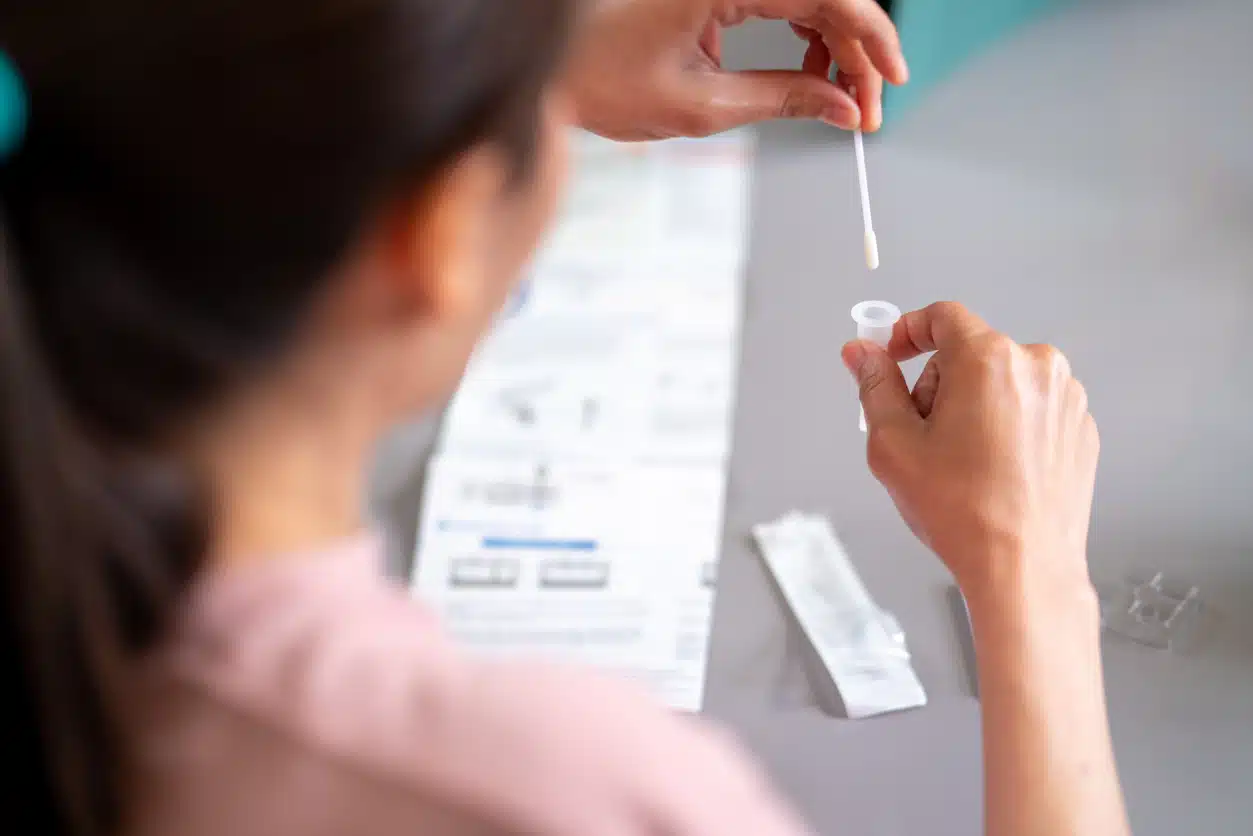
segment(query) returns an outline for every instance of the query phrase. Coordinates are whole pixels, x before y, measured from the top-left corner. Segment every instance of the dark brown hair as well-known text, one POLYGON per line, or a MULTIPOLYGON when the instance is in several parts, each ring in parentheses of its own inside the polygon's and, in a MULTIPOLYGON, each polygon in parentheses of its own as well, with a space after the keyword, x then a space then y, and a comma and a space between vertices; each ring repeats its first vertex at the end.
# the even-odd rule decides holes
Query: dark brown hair
POLYGON ((0 164, 0 710, 3 714, 4 818, 23 832, 95 836, 118 830, 128 799, 126 684, 137 658, 156 642, 202 559, 210 510, 202 485, 159 456, 162 439, 256 373, 281 352, 334 266, 394 195, 417 188, 476 142, 497 142, 525 177, 536 139, 539 95, 564 51, 572 0, 0 0, 0 48, 18 67, 30 113, 23 143, 0 164))

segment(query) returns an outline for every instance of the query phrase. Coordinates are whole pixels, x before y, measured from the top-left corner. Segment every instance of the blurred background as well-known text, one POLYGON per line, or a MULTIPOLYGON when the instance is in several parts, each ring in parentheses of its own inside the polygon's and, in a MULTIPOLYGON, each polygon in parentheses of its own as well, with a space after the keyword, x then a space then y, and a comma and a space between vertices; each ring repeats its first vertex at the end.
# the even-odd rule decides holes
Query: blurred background
MULTIPOLYGON (((1253 378, 1247 351, 1253 295, 1253 7, 1249 0, 946 0, 892 2, 915 75, 909 91, 889 95, 887 128, 868 140, 869 178, 883 266, 873 275, 864 270, 855 171, 848 136, 816 124, 776 124, 762 128, 754 183, 746 316, 735 439, 709 674, 707 712, 735 727, 768 763, 822 833, 975 833, 980 829, 977 710, 945 590, 950 581, 900 524, 886 497, 865 471, 854 397, 838 359, 853 302, 880 297, 907 309, 945 298, 962 301, 1021 342, 1051 342, 1063 348, 1088 390, 1104 443, 1090 558, 1099 582, 1159 569, 1198 587, 1213 618, 1211 633, 1195 655, 1164 653, 1109 640, 1105 660, 1112 722, 1135 833, 1247 834, 1253 810, 1253 454, 1253 378), (823 511, 835 522, 876 598, 900 617, 932 705, 919 712, 862 724, 829 721, 804 648, 745 537, 750 526, 792 508, 823 511)), ((396 572, 404 572, 412 550, 430 422, 420 420, 384 445, 374 479, 374 504, 391 531, 396 572)), ((796 67, 803 48, 786 27, 762 23, 728 33, 728 62, 741 67, 796 67)))

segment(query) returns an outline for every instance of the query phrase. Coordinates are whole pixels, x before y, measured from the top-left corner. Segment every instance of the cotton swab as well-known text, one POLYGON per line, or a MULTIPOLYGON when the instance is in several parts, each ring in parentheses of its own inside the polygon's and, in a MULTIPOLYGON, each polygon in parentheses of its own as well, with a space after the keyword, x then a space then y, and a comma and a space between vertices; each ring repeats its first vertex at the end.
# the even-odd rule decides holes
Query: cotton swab
POLYGON ((873 226, 869 197, 863 137, 862 131, 859 127, 854 133, 854 141, 860 191, 860 195, 864 229, 864 245, 866 262, 869 269, 874 270, 878 268, 880 262, 877 241, 873 226))
MULTIPOLYGON (((859 126, 854 132, 854 142, 864 229, 864 243, 865 257, 868 268, 873 271, 878 268, 880 262, 876 235, 874 231, 871 213, 865 157, 863 133, 859 126)), ((851 95, 856 96, 856 87, 850 90, 851 95)))

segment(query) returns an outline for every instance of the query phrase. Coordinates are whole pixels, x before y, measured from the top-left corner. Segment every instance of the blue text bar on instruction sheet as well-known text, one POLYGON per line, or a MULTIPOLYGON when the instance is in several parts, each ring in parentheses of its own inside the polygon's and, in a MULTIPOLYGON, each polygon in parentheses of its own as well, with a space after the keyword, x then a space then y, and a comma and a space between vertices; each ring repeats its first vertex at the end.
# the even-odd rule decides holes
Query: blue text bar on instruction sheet
POLYGON ((598 541, 590 539, 545 539, 486 537, 482 539, 482 548, 486 550, 530 550, 584 552, 592 552, 598 549, 598 541))

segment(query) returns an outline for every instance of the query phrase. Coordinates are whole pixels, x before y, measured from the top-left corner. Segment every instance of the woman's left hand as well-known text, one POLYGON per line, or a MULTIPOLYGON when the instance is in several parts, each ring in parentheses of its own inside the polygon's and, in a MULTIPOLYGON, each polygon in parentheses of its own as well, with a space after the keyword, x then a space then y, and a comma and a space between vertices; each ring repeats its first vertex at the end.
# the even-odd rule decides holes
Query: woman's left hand
POLYGON ((882 83, 903 84, 908 74, 895 26, 875 0, 594 0, 578 38, 569 77, 581 126, 612 139, 631 140, 708 135, 750 123, 780 118, 817 119, 842 128, 874 131, 882 124, 882 83), (801 69, 733 72, 721 68, 721 30, 752 18, 787 20, 807 45, 801 69), (828 80, 833 62, 840 70, 835 82, 828 80))

